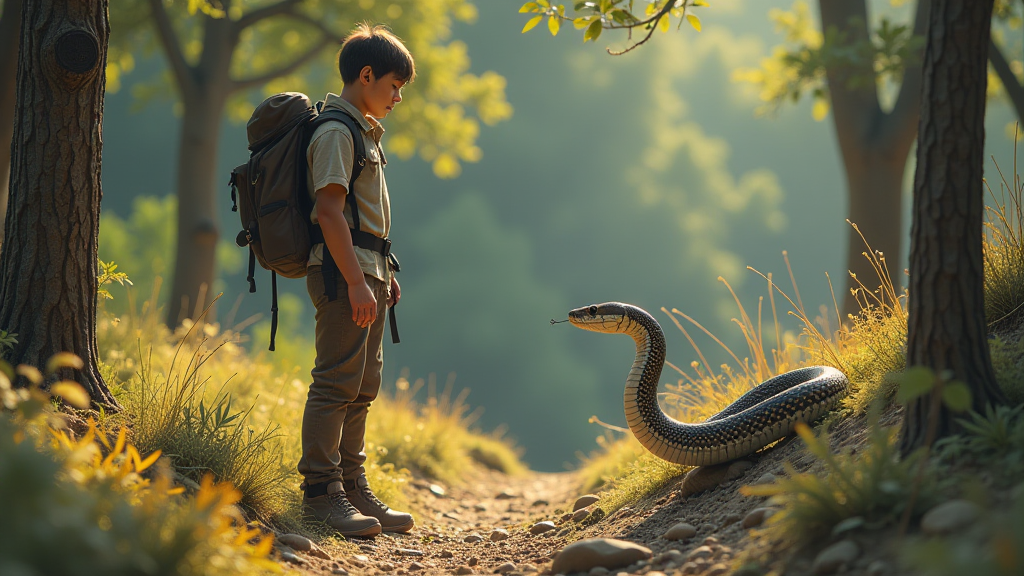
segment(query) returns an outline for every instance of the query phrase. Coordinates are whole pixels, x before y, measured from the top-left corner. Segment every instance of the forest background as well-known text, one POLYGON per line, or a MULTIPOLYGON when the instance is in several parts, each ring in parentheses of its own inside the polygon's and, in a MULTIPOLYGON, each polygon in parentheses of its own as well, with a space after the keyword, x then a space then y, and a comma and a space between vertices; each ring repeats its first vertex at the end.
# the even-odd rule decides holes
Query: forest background
MULTIPOLYGON (((611 57, 603 50, 613 38, 582 45, 579 35, 522 34, 517 1, 477 1, 478 18, 455 26, 452 39, 467 44, 473 74, 493 70, 507 79, 506 95, 515 112, 510 120, 482 127, 477 143, 484 155, 452 179, 438 179, 429 163, 388 156, 394 220, 392 237, 402 262, 401 345, 385 342, 385 383, 391 386, 403 372, 411 381, 434 373, 442 383, 456 374, 455 389, 470 388, 469 403, 485 408, 478 424, 487 431, 504 425, 534 468, 554 471, 576 463, 604 430, 586 422, 594 415, 604 422, 622 425, 621 386, 634 353, 627 340, 602 338, 548 323, 574 307, 610 300, 631 302, 651 310, 679 308, 738 350, 741 336, 730 320, 737 313, 732 297, 717 277, 726 279, 750 310, 766 291, 763 281, 744 267, 786 275, 782 251, 787 251, 805 303, 812 310, 832 302, 825 274, 842 286, 846 234, 844 179, 832 122, 815 120, 809 98, 759 117, 758 87, 733 80, 735 70, 756 68, 781 39, 768 15, 772 9, 792 9, 791 1, 723 0, 702 11, 703 32, 676 31, 624 56, 611 57)), ((113 260, 144 289, 158 275, 167 280, 173 268, 174 224, 172 195, 180 119, 173 99, 142 97, 140 88, 166 72, 161 54, 138 51, 134 68, 105 102, 101 259, 113 260)), ((257 272, 258 293, 247 294, 243 251, 230 243, 239 226, 225 184, 219 208, 222 238, 214 293, 222 292, 218 320, 231 325, 261 312, 265 318, 247 331, 254 353, 267 349, 270 273, 257 272)), ((302 382, 312 364, 313 311, 302 281, 282 281, 282 322, 277 353, 302 382)), ((988 104, 986 158, 993 154, 1007 174, 1013 162, 1012 107, 998 97, 988 104)), ((224 118, 218 160, 222 181, 247 156, 244 123, 224 118)), ((668 332, 669 361, 684 368, 696 357, 683 335, 672 327, 668 332)), ((907 21, 906 9, 872 1, 872 17, 890 16, 907 21)), ((697 340, 713 365, 723 356, 707 338, 697 340)), ((108 310, 123 314, 129 301, 116 291, 108 310)), ((906 206, 914 168, 912 152, 904 184, 906 206)), ((905 269, 906 253, 889 260, 892 269, 905 269)), ((142 288, 134 296, 136 306, 150 294, 142 288)))

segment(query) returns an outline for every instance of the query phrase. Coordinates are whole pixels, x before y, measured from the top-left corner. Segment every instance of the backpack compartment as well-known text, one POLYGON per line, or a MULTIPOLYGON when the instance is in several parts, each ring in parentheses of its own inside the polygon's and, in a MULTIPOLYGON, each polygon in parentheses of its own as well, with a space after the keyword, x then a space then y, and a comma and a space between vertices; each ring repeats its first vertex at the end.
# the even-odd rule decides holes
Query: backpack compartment
POLYGON ((254 191, 253 197, 258 200, 258 205, 252 206, 261 246, 256 255, 264 268, 270 269, 287 278, 300 278, 305 276, 311 244, 310 235, 310 216, 299 196, 306 191, 305 153, 302 149, 302 130, 296 130, 270 148, 254 156, 250 163, 250 168, 256 176, 252 179, 254 191), (296 162, 289 166, 282 162, 281 158, 293 158, 296 162))

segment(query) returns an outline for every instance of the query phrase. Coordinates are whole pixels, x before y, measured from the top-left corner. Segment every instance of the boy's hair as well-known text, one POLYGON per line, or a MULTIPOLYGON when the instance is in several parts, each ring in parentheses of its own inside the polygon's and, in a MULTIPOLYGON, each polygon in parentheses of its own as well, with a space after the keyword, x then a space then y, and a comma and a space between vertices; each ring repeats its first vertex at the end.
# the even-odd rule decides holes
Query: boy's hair
POLYGON ((411 82, 415 76, 415 65, 412 55, 399 38, 383 25, 370 26, 366 23, 361 23, 345 39, 338 55, 338 67, 344 84, 349 84, 356 81, 361 70, 366 66, 370 66, 375 78, 379 79, 392 71, 398 79, 405 82, 411 82))

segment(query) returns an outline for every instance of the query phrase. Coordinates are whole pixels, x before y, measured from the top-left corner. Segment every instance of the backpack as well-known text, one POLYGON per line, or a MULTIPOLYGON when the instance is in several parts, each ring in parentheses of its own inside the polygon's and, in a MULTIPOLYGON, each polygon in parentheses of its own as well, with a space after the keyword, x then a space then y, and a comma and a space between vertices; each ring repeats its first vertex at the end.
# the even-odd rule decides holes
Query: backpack
MULTIPOLYGON (((354 161, 349 189, 358 177, 365 163, 365 146, 357 120, 342 110, 331 109, 321 113, 322 102, 314 106, 305 94, 289 92, 272 96, 256 107, 247 125, 250 160, 232 170, 229 182, 231 190, 232 210, 239 213, 242 229, 236 237, 236 245, 249 248, 248 280, 250 293, 257 291, 254 276, 256 262, 271 272, 272 294, 270 350, 275 350, 275 340, 278 323, 277 276, 300 278, 305 276, 310 250, 314 244, 324 242, 322 231, 309 220, 314 205, 307 184, 307 150, 315 128, 329 121, 341 121, 353 135, 354 161)), ((350 192, 346 197, 356 226, 351 231, 354 245, 380 252, 388 259, 395 271, 399 270, 397 260, 390 253, 390 241, 360 230, 355 194, 350 192)), ((323 273, 329 299, 336 299, 338 268, 324 245, 323 273)), ((393 340, 398 343, 397 328, 392 310, 391 323, 393 340)))

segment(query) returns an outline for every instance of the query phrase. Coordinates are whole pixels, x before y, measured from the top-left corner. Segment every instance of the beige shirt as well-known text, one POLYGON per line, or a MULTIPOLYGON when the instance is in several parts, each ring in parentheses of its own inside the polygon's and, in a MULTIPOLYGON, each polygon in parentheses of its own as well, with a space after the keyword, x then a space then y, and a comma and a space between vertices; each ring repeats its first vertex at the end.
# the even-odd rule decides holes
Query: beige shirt
MULTIPOLYGON (((375 119, 363 116, 354 105, 335 94, 330 93, 325 97, 324 109, 336 108, 345 110, 357 120, 362 128, 367 161, 353 187, 360 217, 360 229, 380 237, 387 237, 391 225, 390 202, 384 174, 385 159, 379 145, 384 129, 375 119)), ((316 200, 316 192, 329 184, 339 184, 350 192, 350 178, 353 164, 354 150, 352 135, 344 124, 332 121, 319 126, 312 135, 307 152, 308 169, 307 174, 308 188, 314 199, 314 208, 310 217, 314 224, 318 223, 316 200)), ((389 283, 390 279, 388 266, 385 258, 379 253, 355 246, 355 253, 361 269, 364 273, 389 283)), ((322 265, 323 244, 315 244, 310 251, 309 265, 322 265)), ((350 229, 354 224, 350 208, 346 202, 345 217, 350 229)))

